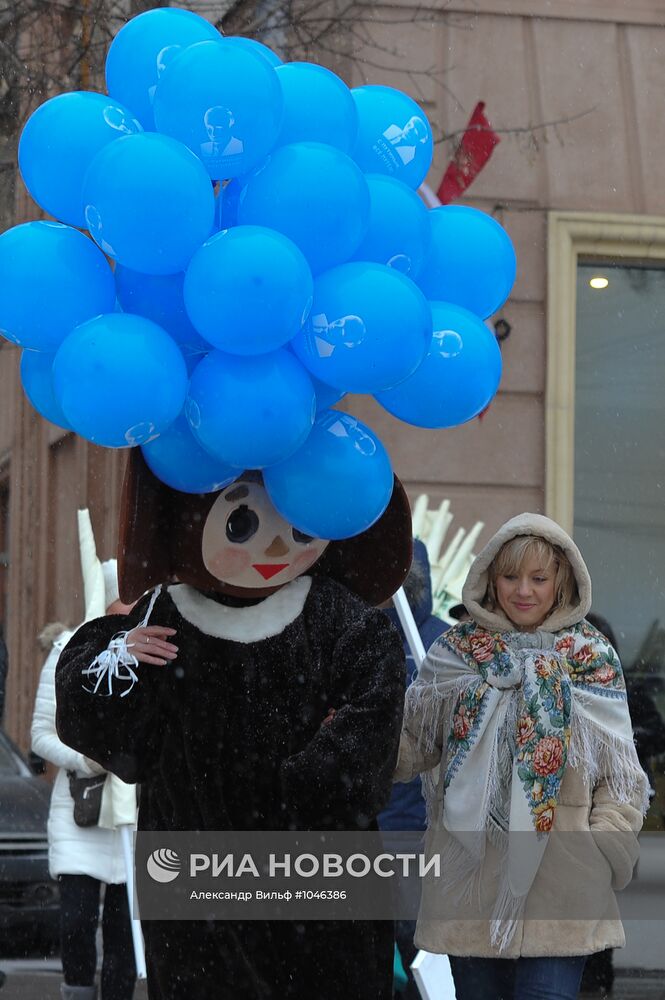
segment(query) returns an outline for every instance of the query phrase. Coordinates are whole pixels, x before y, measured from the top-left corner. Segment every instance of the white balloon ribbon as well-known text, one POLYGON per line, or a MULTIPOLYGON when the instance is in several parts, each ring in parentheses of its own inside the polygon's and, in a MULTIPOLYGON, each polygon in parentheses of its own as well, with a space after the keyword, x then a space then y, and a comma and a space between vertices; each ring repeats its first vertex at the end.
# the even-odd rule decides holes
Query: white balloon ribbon
MULTIPOLYGON (((139 665, 139 661, 131 651, 126 641, 128 630, 116 634, 111 640, 107 648, 100 653, 89 666, 81 672, 85 680, 83 686, 89 693, 106 697, 119 693, 120 697, 127 696, 139 679, 135 669, 139 665), (125 689, 118 691, 121 685, 125 689)), ((153 592, 145 615, 137 627, 141 628, 147 625, 161 589, 161 584, 153 592)))

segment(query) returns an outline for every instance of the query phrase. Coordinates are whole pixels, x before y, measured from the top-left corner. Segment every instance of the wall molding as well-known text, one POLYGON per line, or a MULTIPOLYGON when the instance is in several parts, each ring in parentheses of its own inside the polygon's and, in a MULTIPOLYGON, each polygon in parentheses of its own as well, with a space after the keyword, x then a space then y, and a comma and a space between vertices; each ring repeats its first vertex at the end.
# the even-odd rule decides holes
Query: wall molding
POLYGON ((640 26, 665 27, 665 7, 662 0, 425 0, 424 4, 419 0, 381 0, 377 7, 389 7, 405 9, 414 8, 429 10, 442 14, 468 16, 496 15, 508 17, 533 17, 543 21, 558 20, 610 23, 640 26))

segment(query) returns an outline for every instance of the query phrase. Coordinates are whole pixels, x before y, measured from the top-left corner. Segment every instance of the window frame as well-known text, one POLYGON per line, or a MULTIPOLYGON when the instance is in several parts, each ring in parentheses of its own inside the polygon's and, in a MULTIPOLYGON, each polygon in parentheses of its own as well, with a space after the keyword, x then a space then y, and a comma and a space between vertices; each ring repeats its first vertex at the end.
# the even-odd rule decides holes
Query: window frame
POLYGON ((547 370, 545 400, 545 513, 572 535, 574 520, 575 394, 577 268, 580 258, 597 258, 617 264, 665 262, 665 217, 554 211, 548 214, 547 370))

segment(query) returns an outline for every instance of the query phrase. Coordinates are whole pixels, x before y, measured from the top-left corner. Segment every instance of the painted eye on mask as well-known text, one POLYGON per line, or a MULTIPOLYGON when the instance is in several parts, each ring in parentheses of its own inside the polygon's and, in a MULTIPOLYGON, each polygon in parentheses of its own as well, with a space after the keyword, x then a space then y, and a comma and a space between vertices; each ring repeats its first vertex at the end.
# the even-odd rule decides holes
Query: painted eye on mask
POLYGON ((256 513, 245 505, 241 505, 232 512, 229 516, 226 523, 226 536, 230 542, 239 544, 245 542, 257 532, 259 525, 259 519, 256 513))
POLYGON ((297 528, 293 527, 292 530, 292 535, 295 542, 302 544, 307 544, 313 541, 313 536, 310 536, 298 530, 297 528))

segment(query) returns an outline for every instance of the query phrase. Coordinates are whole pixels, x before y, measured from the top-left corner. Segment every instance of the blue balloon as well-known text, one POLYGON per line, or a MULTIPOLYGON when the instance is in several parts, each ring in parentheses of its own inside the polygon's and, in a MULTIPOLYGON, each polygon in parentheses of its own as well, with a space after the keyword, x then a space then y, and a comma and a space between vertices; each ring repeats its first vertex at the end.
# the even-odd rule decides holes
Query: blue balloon
POLYGON ((210 351, 193 351, 189 353, 183 351, 183 356, 187 370, 187 375, 191 378, 194 373, 194 369, 202 362, 204 358, 207 358, 210 351))
POLYGON ((316 396, 316 406, 317 412, 329 409, 346 396, 344 390, 340 390, 335 387, 327 385, 316 378, 310 373, 310 378, 314 387, 316 396))
POLYGON ((224 228, 227 228, 222 221, 223 191, 222 187, 220 185, 218 189, 215 193, 215 207, 214 214, 213 231, 217 232, 224 228))
POLYGON ((484 319, 496 312, 507 299, 514 283, 516 271, 516 257, 510 238, 502 226, 489 215, 474 208, 458 205, 437 207, 429 212, 433 238, 426 261, 416 281, 429 299, 453 303, 468 309, 484 319))
POLYGON ((171 425, 183 408, 187 387, 187 373, 181 352, 170 336, 157 325, 142 317, 113 313, 97 317, 76 328, 64 341, 56 354, 53 367, 54 392, 67 420, 78 434, 98 445, 119 448, 144 444, 171 425))
POLYGON ((282 516, 301 531, 314 537, 335 540, 351 537, 365 531, 383 514, 391 498, 394 480, 389 457, 381 442, 371 430, 349 414, 328 410, 318 415, 311 433, 303 446, 289 458, 264 472, 264 484, 273 504, 282 516))
POLYGON ((234 227, 238 224, 238 213, 241 193, 246 182, 246 178, 231 178, 228 183, 221 189, 217 198, 218 204, 215 227, 217 231, 234 227))
POLYGON ((275 71, 262 56, 238 44, 231 38, 201 42, 182 51, 165 70, 155 91, 154 112, 158 129, 185 144, 197 155, 212 178, 221 179, 239 176, 259 165, 275 144, 280 128, 283 102, 281 90, 275 71))
POLYGON ((198 331, 208 342, 221 350, 240 355, 255 355, 275 350, 290 340, 301 327, 311 308, 313 289, 313 278, 303 254, 290 240, 274 230, 255 226, 239 226, 219 233, 205 243, 193 257, 185 276, 184 297, 189 317, 198 331))
POLYGON ((354 256, 355 260, 374 261, 392 267, 413 279, 419 272, 424 262, 431 238, 431 234, 428 210, 421 199, 413 190, 394 178, 380 174, 366 175, 371 201, 369 227, 365 237, 354 256))
POLYGON ((221 36, 218 30, 202 17, 189 11, 173 8, 159 8, 145 12, 133 18, 122 27, 110 46, 106 62, 106 81, 109 94, 131 108, 147 130, 154 130, 153 99, 158 80, 166 67, 183 48, 207 40, 219 40, 221 36))
POLYGON ((71 426, 67 421, 54 394, 52 373, 54 354, 36 351, 22 350, 20 370, 22 384, 26 395, 37 412, 52 423, 67 430, 71 430, 71 426))
MULTIPOLYGON (((316 399, 316 407, 317 413, 323 410, 329 409, 346 396, 345 391, 325 383, 316 378, 310 371, 309 376, 315 391, 316 399)), ((287 345, 287 349, 291 351, 297 357, 293 351, 292 345, 287 345)))
POLYGON ((315 393, 307 373, 295 358, 286 349, 252 357, 239 357, 214 350, 197 366, 191 378, 186 413, 195 436, 204 448, 221 461, 239 469, 262 468, 283 460, 302 444, 311 430, 315 411, 315 393))
POLYGON ((366 232, 369 220, 369 191, 362 173, 350 157, 333 147, 317 143, 297 143, 281 147, 272 153, 265 166, 250 177, 240 197, 238 220, 241 224, 266 226, 278 230, 294 242, 303 252, 315 274, 348 260, 360 244, 366 232))
POLYGON ((358 131, 353 156, 363 170, 368 173, 381 173, 393 176, 413 188, 417 188, 425 178, 431 164, 433 155, 433 140, 431 127, 425 113, 413 100, 401 91, 385 86, 368 85, 352 90, 358 113, 358 131))
POLYGON ((502 365, 501 353, 494 334, 476 315, 461 307, 444 302, 432 302, 431 307, 433 316, 434 332, 429 351, 424 361, 414 374, 395 388, 376 394, 376 399, 388 412, 402 420, 420 427, 435 428, 453 427, 472 419, 485 409, 497 391, 501 377, 502 365))
POLYGON ((321 275, 315 282, 314 301, 308 322, 292 341, 292 348, 305 366, 315 377, 328 384, 350 392, 369 393, 394 386, 415 371, 427 353, 432 333, 432 319, 429 304, 415 284, 397 271, 380 264, 359 262, 342 265, 321 275))
POLYGON ((251 38, 240 36, 232 36, 232 40, 237 44, 261 55, 274 69, 282 64, 282 60, 273 50, 263 43, 251 38))
POLYGON ((214 219, 214 195, 210 181, 202 165, 189 149, 169 137, 152 133, 145 133, 119 139, 103 148, 93 160, 84 183, 85 217, 90 234, 105 253, 131 269, 149 274, 172 274, 184 271, 195 251, 211 233, 214 219))
POLYGON ((351 153, 357 133, 357 112, 350 90, 338 76, 323 66, 306 62, 290 62, 278 67, 276 71, 284 98, 284 116, 277 145, 306 141, 312 141, 332 145, 347 153, 351 153))
POLYGON ((185 346, 181 345, 181 349, 186 367, 188 376, 190 378, 198 364, 210 353, 209 346, 207 350, 203 351, 195 348, 190 349, 185 346))
POLYGON ((148 466, 157 478, 170 487, 181 492, 198 494, 212 492, 223 488, 235 480, 239 474, 238 470, 216 460, 198 444, 192 433, 190 426, 183 412, 169 428, 153 440, 142 446, 142 452, 148 466))
POLYGON ((89 92, 72 92, 56 96, 42 104, 29 118, 22 132, 18 150, 19 168, 26 187, 35 201, 50 214, 67 223, 82 228, 86 226, 82 193, 84 176, 94 156, 107 144, 122 136, 142 132, 141 124, 123 105, 105 95, 89 92))
POLYGON ((26 348, 53 352, 72 329, 86 320, 114 308, 115 290, 112 273, 103 255, 93 243, 78 231, 59 223, 37 221, 16 226, 0 235, 0 333, 9 340, 26 348))
POLYGON ((115 269, 115 277, 117 297, 123 311, 144 317, 159 325, 170 334, 186 353, 207 353, 211 346, 201 337, 192 324, 186 312, 183 294, 184 273, 164 275, 153 275, 137 272, 118 264, 115 269))

